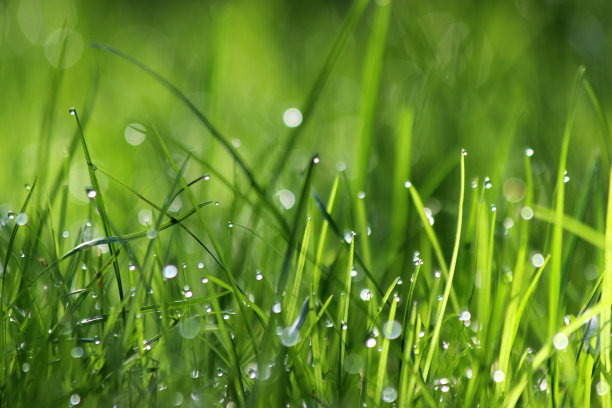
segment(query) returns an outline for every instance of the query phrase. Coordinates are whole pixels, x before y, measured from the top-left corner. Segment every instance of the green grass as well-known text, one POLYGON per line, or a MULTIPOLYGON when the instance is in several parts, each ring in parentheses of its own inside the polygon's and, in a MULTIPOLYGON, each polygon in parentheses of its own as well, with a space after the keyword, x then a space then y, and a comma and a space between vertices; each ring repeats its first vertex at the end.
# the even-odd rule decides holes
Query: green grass
POLYGON ((604 20, 611 7, 569 2, 474 4, 467 15, 451 1, 428 5, 390 0, 313 3, 309 6, 255 1, 98 9, 96 4, 52 12, 43 5, 38 26, 32 1, 0 6, 7 24, 1 35, 0 83, 4 84, 0 121, 4 139, 0 177, 0 406, 53 406, 388 407, 552 407, 575 406, 611 407, 612 195, 609 71, 612 65, 604 40, 612 35, 604 20), (72 67, 80 38, 72 31, 62 31, 55 42, 44 41, 55 28, 75 29, 86 40, 82 58, 72 67), (303 116, 300 124, 283 123, 283 111, 298 106, 303 116))

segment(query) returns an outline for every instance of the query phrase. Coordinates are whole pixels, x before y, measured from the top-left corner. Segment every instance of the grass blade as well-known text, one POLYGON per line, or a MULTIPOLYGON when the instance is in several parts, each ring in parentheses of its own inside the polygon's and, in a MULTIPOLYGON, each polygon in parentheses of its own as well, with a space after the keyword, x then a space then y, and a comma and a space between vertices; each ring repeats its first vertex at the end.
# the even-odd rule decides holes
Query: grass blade
MULTIPOLYGON (((426 381, 435 350, 438 348, 438 342, 443 319, 447 304, 452 288, 453 281, 461 237, 463 216, 463 206, 465 190, 465 160, 466 152, 462 150, 460 164, 461 171, 460 184, 460 192, 458 208, 457 225, 454 247, 450 266, 448 270, 448 275, 442 300, 440 306, 428 352, 423 369, 423 377, 426 381)), ((415 193, 411 190, 413 197, 415 193)), ((425 224, 430 225, 426 221, 425 224)))
MULTIPOLYGON (((83 131, 76 108, 70 108, 70 114, 74 116, 78 127, 83 150, 88 167, 89 177, 96 195, 94 197, 96 205, 102 221, 104 232, 107 238, 111 236, 111 230, 109 220, 103 200, 103 196, 96 174, 96 169, 92 162, 83 131)), ((113 263, 120 301, 123 302, 123 287, 118 263, 117 260, 113 263)), ((110 242, 108 244, 110 256, 113 257, 115 253, 114 243, 110 242)))

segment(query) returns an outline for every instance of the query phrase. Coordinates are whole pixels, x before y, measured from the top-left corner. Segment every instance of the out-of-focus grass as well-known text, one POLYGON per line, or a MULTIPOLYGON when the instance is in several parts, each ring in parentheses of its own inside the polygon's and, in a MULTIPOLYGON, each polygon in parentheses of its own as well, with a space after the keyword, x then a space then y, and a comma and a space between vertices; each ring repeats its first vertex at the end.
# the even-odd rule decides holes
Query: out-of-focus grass
POLYGON ((66 0, 51 3, 25 0, 0 3, 0 163, 0 271, 1 275, 0 402, 2 406, 44 405, 127 406, 474 406, 610 406, 610 247, 609 172, 612 141, 608 125, 611 100, 609 4, 565 1, 477 3, 386 1, 291 2, 265 1, 82 4, 66 0), (67 112, 77 107, 78 121, 67 112))

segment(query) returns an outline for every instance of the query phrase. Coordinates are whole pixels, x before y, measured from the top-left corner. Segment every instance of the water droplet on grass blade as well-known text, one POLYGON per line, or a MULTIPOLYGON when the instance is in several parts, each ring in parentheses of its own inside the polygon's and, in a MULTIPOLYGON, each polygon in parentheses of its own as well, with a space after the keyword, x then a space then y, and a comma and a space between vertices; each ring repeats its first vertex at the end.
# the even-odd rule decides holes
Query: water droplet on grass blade
POLYGON ((395 320, 391 321, 388 321, 383 324, 382 332, 385 337, 389 339, 395 339, 400 336, 400 335, 402 331, 402 327, 401 323, 395 320))
POLYGON ((16 224, 21 226, 26 225, 29 220, 29 218, 27 214, 25 213, 19 213, 16 218, 16 224))
POLYGON ((376 339, 372 337, 366 340, 366 347, 371 348, 375 347, 377 343, 376 339))
POLYGON ((600 380, 596 385, 596 391, 599 396, 602 396, 607 394, 609 390, 609 387, 606 381, 604 380, 600 380))
POLYGON ((283 345, 287 347, 291 347, 296 345, 299 341, 299 335, 298 330, 297 330, 292 327, 286 327, 282 329, 280 336, 280 340, 283 345))
POLYGON ((75 107, 71 107, 70 109, 69 107, 69 114, 74 116, 75 114, 76 116, 76 109, 75 107))
POLYGON ((532 157, 534 153, 534 150, 530 148, 527 148, 525 151, 526 156, 528 157, 532 157))
POLYGON ((296 108, 289 108, 284 112, 283 117, 283 121, 286 126, 291 128, 299 126, 301 123, 303 118, 300 110, 296 108))
POLYGON ((279 302, 275 302, 272 308, 272 312, 277 314, 280 313, 281 313, 281 303, 279 302))
POLYGON ((178 272, 178 270, 176 266, 171 264, 164 266, 162 273, 163 271, 163 276, 167 279, 171 279, 177 276, 178 272))
POLYGON ((76 394, 72 394, 70 398, 70 404, 73 406, 77 405, 81 402, 81 398, 80 395, 76 394))
POLYGON ((346 356, 344 364, 344 368, 347 373, 352 374, 357 374, 362 369, 363 365, 363 358, 359 354, 351 353, 346 356))
POLYGON ((522 207, 520 213, 521 217, 525 220, 529 220, 533 218, 534 214, 532 209, 530 207, 526 206, 524 207, 522 207))
POLYGON ((190 318, 182 319, 179 324, 179 331, 182 337, 186 339, 193 339, 199 335, 201 326, 199 317, 192 317, 190 318))
POLYGON ((135 146, 142 144, 145 139, 146 135, 146 128, 142 125, 138 123, 130 123, 125 129, 124 136, 128 144, 135 146))
POLYGON ((146 235, 148 239, 154 239, 156 238, 158 234, 156 229, 154 228, 149 228, 147 231, 146 235))
POLYGON ((397 391, 394 387, 390 386, 389 387, 385 387, 382 392, 382 400, 386 402, 390 403, 394 402, 397 398, 398 394, 397 395, 397 391))
POLYGON ((291 209, 294 206, 295 202, 295 197, 293 193, 289 190, 284 189, 277 192, 277 196, 278 196, 282 206, 287 210, 291 209))
POLYGON ((532 265, 537 268, 541 267, 544 263, 545 260, 542 254, 538 253, 537 253, 533 255, 531 259, 532 265))
POLYGON ((76 346, 72 348, 71 352, 71 356, 74 358, 80 358, 84 355, 84 351, 82 347, 78 346, 76 346))
POLYGON ((503 371, 499 370, 495 370, 492 375, 493 381, 497 383, 500 383, 504 381, 505 377, 505 375, 503 371))
POLYGON ((371 291, 369 289, 365 288, 366 289, 362 289, 360 293, 360 297, 363 301, 367 301, 371 299, 372 295, 371 291))
POLYGON ((566 348, 569 344, 569 340, 566 334, 562 333, 558 333, 554 335, 553 340, 553 344, 554 348, 558 350, 562 350, 566 348))

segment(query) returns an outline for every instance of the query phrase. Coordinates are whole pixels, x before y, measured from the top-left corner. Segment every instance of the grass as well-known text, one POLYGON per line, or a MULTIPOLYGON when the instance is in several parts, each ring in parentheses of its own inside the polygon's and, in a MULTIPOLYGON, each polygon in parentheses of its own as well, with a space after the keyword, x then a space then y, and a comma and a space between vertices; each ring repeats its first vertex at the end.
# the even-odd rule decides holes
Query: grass
MULTIPOLYGON (((563 21, 565 6, 596 13, 579 5, 481 5, 480 12, 466 17, 449 3, 427 6, 390 1, 355 0, 348 5, 319 4, 321 14, 295 6, 273 7, 259 2, 176 8, 178 16, 156 19, 155 11, 141 11, 164 31, 201 26, 189 19, 200 14, 221 42, 173 70, 163 61, 114 41, 102 30, 87 49, 95 70, 65 68, 79 46, 72 31, 61 32, 55 68, 49 70, 38 113, 26 116, 36 126, 28 159, 5 160, 12 177, 1 174, 0 209, 0 406, 111 406, 334 407, 338 406, 413 407, 611 406, 612 204, 611 145, 606 63, 590 58, 579 34, 567 41, 548 19, 552 14, 568 32, 594 25, 563 21), (298 33, 324 32, 312 60, 298 54, 296 66, 281 63, 302 40, 286 28, 284 45, 274 45, 275 27, 253 23, 274 16, 307 24, 298 33), (240 85, 243 76, 259 74, 254 64, 230 64, 224 55, 243 59, 239 46, 258 50, 254 62, 263 64, 279 49, 260 84, 240 85), (283 126, 277 114, 293 104, 301 109, 301 123, 283 126), (541 63, 572 49, 583 57, 559 61, 562 74, 541 63), (125 145, 121 129, 139 132, 140 146, 125 145), (525 37, 504 35, 524 25, 531 18, 525 37), (191 63, 205 68, 205 80, 188 69, 191 63), (301 79, 290 86, 283 82, 294 75, 301 79), (122 97, 111 101, 112 90, 121 90, 122 97)), ((42 69, 22 55, 0 65, 0 78, 22 75, 33 80, 42 69)), ((24 123, 5 113, 0 124, 16 135, 24 123)), ((17 98, 30 87, 26 80, 22 90, 7 84, 6 94, 17 98)), ((189 56, 198 42, 194 39, 176 50, 189 56)), ((7 7, 8 17, 28 14, 24 5, 20 12, 7 7)), ((83 10, 85 26, 96 20, 83 10)), ((56 27, 74 27, 68 17, 56 27)))

